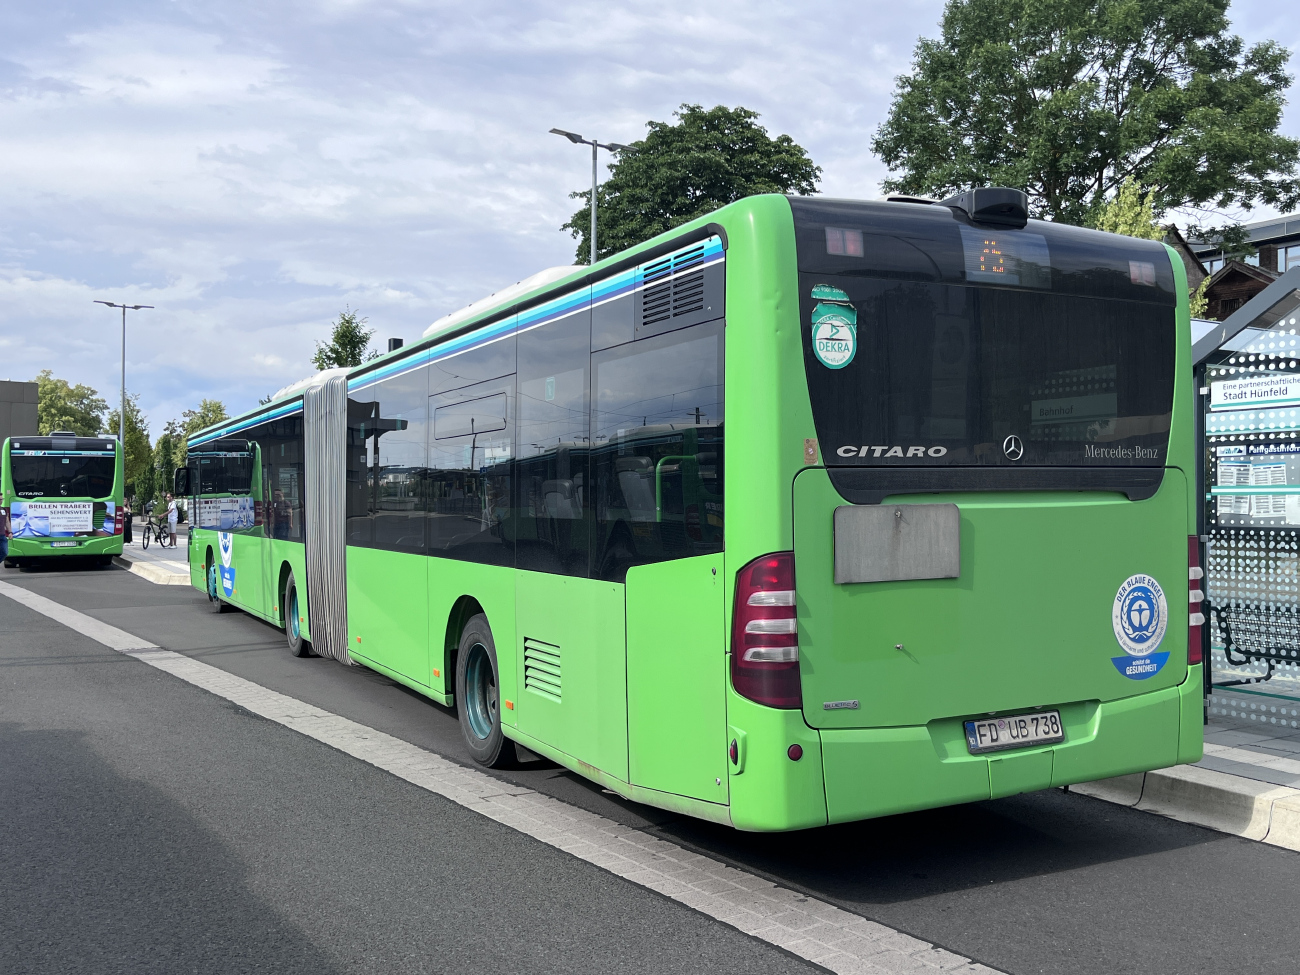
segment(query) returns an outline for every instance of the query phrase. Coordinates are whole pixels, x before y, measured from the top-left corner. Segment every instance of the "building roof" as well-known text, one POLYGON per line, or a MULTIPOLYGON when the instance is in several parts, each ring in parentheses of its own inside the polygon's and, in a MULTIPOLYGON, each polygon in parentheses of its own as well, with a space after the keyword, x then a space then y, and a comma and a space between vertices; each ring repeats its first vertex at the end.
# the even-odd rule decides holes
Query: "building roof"
MULTIPOLYGON (((1257 247, 1261 244, 1291 238, 1300 241, 1300 214, 1290 214, 1244 225, 1248 235, 1249 244, 1257 247)), ((1199 255, 1209 255, 1218 252, 1220 246, 1217 241, 1193 238, 1189 242, 1192 249, 1199 255)))

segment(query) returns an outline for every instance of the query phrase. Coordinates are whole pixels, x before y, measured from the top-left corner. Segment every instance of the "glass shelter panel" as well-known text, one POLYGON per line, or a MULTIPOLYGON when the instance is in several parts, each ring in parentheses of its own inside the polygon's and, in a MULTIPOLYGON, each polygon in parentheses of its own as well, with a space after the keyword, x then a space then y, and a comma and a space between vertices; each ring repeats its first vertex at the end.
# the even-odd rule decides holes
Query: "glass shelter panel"
POLYGON ((1291 293, 1227 343, 1206 365, 1205 467, 1206 585, 1214 674, 1221 686, 1279 678, 1300 695, 1300 294, 1291 293))

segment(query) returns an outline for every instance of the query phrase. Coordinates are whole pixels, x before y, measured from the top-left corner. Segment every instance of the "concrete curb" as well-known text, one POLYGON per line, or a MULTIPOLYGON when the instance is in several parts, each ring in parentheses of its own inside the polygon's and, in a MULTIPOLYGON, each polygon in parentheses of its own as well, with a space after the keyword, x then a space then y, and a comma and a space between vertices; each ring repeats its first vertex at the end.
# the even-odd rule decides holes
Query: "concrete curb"
POLYGON ((122 556, 115 556, 113 560, 115 564, 153 583, 161 585, 190 585, 190 577, 188 573, 170 572, 153 564, 145 562, 138 562, 122 556))
POLYGON ((1300 789, 1283 787, 1205 768, 1186 765, 1073 785, 1069 791, 1300 852, 1300 789))

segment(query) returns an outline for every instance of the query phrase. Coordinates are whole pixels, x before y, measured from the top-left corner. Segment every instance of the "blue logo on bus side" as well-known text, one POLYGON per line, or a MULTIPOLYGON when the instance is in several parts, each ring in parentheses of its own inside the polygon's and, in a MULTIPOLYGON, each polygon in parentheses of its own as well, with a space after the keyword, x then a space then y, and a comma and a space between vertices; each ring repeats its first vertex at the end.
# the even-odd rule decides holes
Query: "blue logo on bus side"
POLYGON ((220 559, 222 564, 219 568, 219 572, 223 590, 227 596, 232 596, 234 591, 236 569, 232 566, 233 556, 233 535, 229 532, 218 532, 218 538, 220 559))
POLYGON ((1159 672, 1168 660, 1169 652, 1156 652, 1165 634, 1168 622, 1168 605, 1162 588, 1153 577, 1145 574, 1134 574, 1119 587, 1112 609, 1112 626, 1117 641, 1126 652, 1125 656, 1111 658, 1112 663, 1123 676, 1133 680, 1145 680, 1159 672))

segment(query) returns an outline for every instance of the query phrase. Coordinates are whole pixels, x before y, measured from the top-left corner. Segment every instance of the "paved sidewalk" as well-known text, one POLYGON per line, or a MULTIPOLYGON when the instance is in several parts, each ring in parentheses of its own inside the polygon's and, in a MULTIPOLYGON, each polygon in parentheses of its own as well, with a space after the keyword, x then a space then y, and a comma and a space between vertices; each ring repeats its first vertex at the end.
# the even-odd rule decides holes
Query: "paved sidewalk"
POLYGON ((177 547, 163 547, 153 542, 147 550, 142 547, 139 533, 135 533, 133 544, 124 545, 122 556, 115 561, 122 567, 156 584, 169 585, 190 585, 190 577, 186 545, 188 536, 183 529, 177 534, 177 547))
POLYGON ((1208 702, 1204 757, 1198 763, 1073 786, 1073 791, 1286 848, 1300 851, 1300 683, 1288 674, 1264 683, 1215 689, 1208 702))

